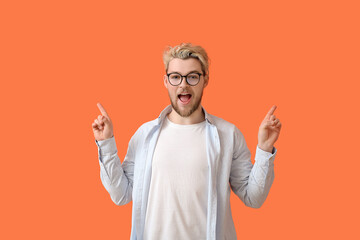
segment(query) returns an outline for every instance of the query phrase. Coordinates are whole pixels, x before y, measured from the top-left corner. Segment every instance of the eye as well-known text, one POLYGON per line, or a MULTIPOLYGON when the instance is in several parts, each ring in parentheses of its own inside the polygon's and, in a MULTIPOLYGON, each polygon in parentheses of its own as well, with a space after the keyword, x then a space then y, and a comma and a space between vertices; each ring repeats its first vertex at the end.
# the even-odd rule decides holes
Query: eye
POLYGON ((177 80, 181 77, 177 74, 171 74, 169 77, 174 80, 177 80))
POLYGON ((192 80, 196 80, 199 79, 199 75, 195 74, 189 74, 188 77, 188 79, 192 80))

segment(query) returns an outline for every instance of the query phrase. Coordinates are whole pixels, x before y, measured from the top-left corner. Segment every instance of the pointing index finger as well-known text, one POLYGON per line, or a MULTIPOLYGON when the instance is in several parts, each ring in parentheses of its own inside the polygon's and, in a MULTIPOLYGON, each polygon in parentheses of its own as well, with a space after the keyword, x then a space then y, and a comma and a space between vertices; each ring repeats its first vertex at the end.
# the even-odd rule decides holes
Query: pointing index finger
POLYGON ((99 109, 102 114, 103 115, 107 117, 109 117, 106 111, 103 106, 99 103, 97 103, 97 105, 99 109))
POLYGON ((273 114, 277 107, 278 106, 274 105, 272 107, 267 114, 267 117, 270 117, 272 114, 273 116, 273 114))

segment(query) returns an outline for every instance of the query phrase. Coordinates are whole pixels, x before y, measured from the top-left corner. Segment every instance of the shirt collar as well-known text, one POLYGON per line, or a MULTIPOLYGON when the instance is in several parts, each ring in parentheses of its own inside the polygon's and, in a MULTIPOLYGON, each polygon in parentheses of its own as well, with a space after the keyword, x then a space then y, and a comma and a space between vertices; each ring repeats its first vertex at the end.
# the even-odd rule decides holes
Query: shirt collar
MULTIPOLYGON (((163 110, 162 111, 157 119, 157 124, 160 125, 163 121, 167 115, 168 114, 172 111, 172 107, 173 106, 169 105, 163 110)), ((213 124, 212 122, 212 118, 210 114, 207 113, 205 109, 201 106, 203 111, 205 115, 205 119, 208 123, 213 124)))

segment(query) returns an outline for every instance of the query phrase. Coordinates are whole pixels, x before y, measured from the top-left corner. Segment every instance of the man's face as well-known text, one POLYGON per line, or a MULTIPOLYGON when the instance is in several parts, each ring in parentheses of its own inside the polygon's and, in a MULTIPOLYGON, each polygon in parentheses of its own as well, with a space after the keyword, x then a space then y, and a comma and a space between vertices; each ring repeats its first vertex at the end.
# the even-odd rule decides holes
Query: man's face
POLYGON ((205 81, 199 60, 193 58, 183 59, 175 58, 169 62, 168 69, 168 73, 178 73, 184 76, 192 72, 197 72, 202 74, 200 80, 198 84, 194 86, 187 84, 186 80, 187 79, 183 78, 181 84, 177 86, 174 86, 170 84, 166 75, 164 77, 164 82, 165 86, 168 90, 168 92, 173 109, 182 117, 188 117, 195 111, 200 107, 201 100, 202 98, 203 90, 207 85, 207 81, 205 81), (180 97, 181 94, 190 94, 190 99, 188 99, 189 96, 180 97))

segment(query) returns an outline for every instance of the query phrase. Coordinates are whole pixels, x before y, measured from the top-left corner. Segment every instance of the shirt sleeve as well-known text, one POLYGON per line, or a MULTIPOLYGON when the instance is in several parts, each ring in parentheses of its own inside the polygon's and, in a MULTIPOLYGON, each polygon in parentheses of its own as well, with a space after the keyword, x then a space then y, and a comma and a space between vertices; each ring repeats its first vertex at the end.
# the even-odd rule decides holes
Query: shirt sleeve
POLYGON ((117 153, 117 149, 114 137, 108 139, 100 141, 95 140, 98 147, 98 152, 100 168, 100 177, 103 185, 110 195, 113 202, 118 205, 123 205, 129 203, 132 199, 133 180, 134 164, 134 156, 131 145, 131 140, 128 147, 127 153, 124 160, 122 164, 121 163, 117 153))
POLYGON ((235 194, 243 201, 245 205, 254 208, 260 208, 266 199, 267 197, 274 179, 274 161, 277 150, 274 147, 272 153, 264 151, 257 146, 254 166, 251 161, 251 154, 246 144, 243 134, 236 128, 234 136, 234 151, 230 174, 230 185, 235 194))

